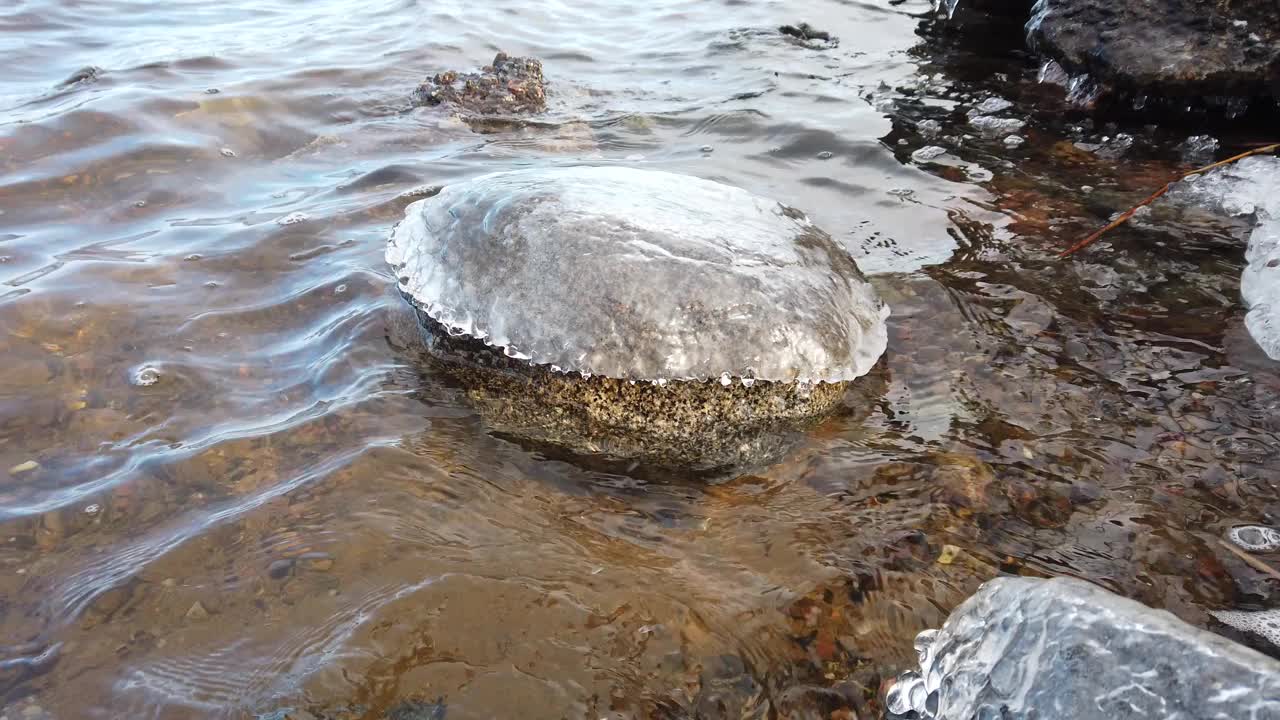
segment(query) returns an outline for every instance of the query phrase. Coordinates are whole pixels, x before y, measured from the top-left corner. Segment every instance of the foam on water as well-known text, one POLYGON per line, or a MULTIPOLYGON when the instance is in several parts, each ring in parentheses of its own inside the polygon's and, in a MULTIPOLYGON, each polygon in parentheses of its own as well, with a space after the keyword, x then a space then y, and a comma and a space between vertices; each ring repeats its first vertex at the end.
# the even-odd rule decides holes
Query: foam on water
POLYGON ((1247 265, 1241 277, 1241 296, 1248 310, 1245 322, 1250 334, 1270 358, 1280 361, 1280 160, 1272 157, 1251 157, 1180 183, 1171 193, 1172 198, 1206 205, 1214 210, 1233 216, 1250 216, 1256 221, 1246 251, 1247 265))
POLYGON ((619 167, 564 167, 492 174, 446 187, 439 195, 411 204, 393 234, 386 255, 407 297, 452 332, 478 338, 514 357, 571 371, 642 380, 745 377, 773 381, 847 382, 868 372, 886 348, 886 310, 847 253, 797 211, 731 186, 684 175, 619 167))

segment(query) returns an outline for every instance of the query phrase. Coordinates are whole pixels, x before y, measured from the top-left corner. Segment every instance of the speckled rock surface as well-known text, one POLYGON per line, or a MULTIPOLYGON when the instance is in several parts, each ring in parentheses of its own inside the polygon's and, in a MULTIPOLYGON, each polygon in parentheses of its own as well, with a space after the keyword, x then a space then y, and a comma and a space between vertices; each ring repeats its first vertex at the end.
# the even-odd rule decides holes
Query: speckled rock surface
POLYGON ((736 380, 725 386, 719 380, 673 381, 662 384, 559 372, 508 357, 477 340, 464 336, 451 336, 440 325, 418 309, 423 336, 431 352, 465 390, 470 401, 492 429, 528 440, 569 448, 577 452, 638 460, 649 464, 707 470, 766 463, 779 457, 796 439, 796 435, 836 410, 844 396, 849 383, 799 384, 756 382, 748 386, 736 380))
POLYGON ((1280 3, 1275 0, 1039 0, 1028 25, 1029 37, 1041 52, 1057 61, 1072 74, 1086 73, 1118 89, 1162 95, 1186 96, 1280 97, 1280 3))
POLYGON ((432 106, 445 104, 460 112, 482 115, 508 116, 541 112, 546 108, 545 82, 541 62, 533 58, 514 58, 500 52, 495 57, 492 63, 473 73, 444 72, 427 79, 414 91, 414 99, 418 104, 432 106))
POLYGON ((999 578, 989 582, 951 614, 941 630, 923 632, 916 642, 921 661, 919 673, 904 673, 889 694, 889 707, 899 712, 892 717, 916 717, 942 720, 1059 718, 1077 720, 1272 720, 1280 717, 1280 663, 1253 650, 1186 623, 1167 612, 1153 609, 1076 579, 999 578))

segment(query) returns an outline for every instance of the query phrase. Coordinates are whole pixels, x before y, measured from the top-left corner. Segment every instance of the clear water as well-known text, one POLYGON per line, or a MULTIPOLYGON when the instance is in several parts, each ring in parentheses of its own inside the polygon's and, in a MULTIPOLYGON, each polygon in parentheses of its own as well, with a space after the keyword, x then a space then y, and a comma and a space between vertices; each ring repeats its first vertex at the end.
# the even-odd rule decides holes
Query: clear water
POLYGON ((0 311, 0 702, 9 718, 242 718, 298 707, 318 717, 379 718, 445 702, 449 718, 532 717, 728 717, 772 710, 794 717, 875 716, 880 682, 913 662, 912 638, 997 572, 1079 575, 1201 624, 1211 609, 1273 606, 1270 585, 1216 542, 1232 525, 1275 521, 1280 372, 1247 335, 1238 292, 1247 226, 1164 207, 1066 263, 1055 253, 1183 170, 1179 143, 1210 131, 1228 153, 1247 140, 1215 130, 1088 125, 1021 50, 1021 23, 995 24, 971 43, 933 23, 930 0, 821 2, 804 10, 780 2, 658 3, 174 2, 19 0, 0 10, 0 311), (893 309, 885 361, 863 384, 874 403, 824 424, 780 464, 718 483, 600 473, 546 457, 489 433, 457 389, 425 370, 382 256, 388 229, 423 187, 506 169, 589 160, 629 162, 721 180, 798 207, 849 247, 893 309), (406 98, 424 75, 486 63, 498 49, 544 58, 552 107, 537 125, 474 129, 444 112, 412 110, 406 98), (999 116, 1028 119, 1018 148, 972 131, 966 111, 997 95, 1015 103, 999 116), (836 50, 803 49, 775 33, 776 26, 805 19, 841 37, 836 50), (1098 154, 1120 132, 1138 139, 1116 157, 1098 154), (945 150, 926 163, 911 157, 929 144, 945 150))

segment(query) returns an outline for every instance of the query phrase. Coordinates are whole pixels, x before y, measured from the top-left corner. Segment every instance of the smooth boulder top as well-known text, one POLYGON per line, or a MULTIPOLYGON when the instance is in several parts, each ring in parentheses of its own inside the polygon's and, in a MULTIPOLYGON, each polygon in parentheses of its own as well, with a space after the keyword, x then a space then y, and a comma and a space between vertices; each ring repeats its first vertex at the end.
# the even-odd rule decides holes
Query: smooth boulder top
POLYGON ((514 356, 561 371, 638 380, 696 380, 728 376, 772 381, 845 382, 867 373, 886 348, 886 309, 846 251, 800 212, 732 186, 680 174, 619 167, 558 167, 491 174, 445 187, 438 195, 412 203, 392 234, 386 254, 405 297, 455 334, 466 334, 514 356))

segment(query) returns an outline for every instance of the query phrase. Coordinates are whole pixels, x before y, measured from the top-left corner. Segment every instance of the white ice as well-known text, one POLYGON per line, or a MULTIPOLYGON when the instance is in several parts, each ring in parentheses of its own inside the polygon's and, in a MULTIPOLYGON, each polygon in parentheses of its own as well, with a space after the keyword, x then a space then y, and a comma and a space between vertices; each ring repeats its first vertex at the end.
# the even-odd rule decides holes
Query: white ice
POLYGON ((723 374, 774 381, 827 382, 851 380, 868 372, 886 348, 886 310, 846 252, 799 213, 738 188, 685 175, 620 167, 557 167, 492 174, 448 186, 436 196, 412 203, 392 235, 386 255, 406 296, 441 324, 535 363, 596 375, 644 380, 717 378, 723 374))

